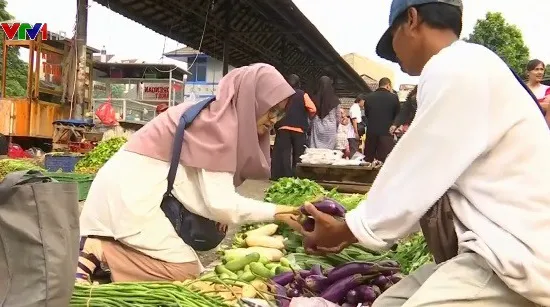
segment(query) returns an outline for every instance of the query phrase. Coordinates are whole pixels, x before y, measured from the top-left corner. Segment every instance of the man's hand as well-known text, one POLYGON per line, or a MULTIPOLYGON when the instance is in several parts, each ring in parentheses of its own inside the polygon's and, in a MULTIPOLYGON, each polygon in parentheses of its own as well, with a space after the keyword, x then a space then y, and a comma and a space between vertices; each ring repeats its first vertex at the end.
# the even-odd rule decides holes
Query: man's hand
POLYGON ((306 204, 305 209, 315 221, 315 226, 313 231, 309 232, 302 229, 301 233, 304 237, 304 246, 307 253, 315 254, 338 253, 348 246, 358 241, 348 228, 348 227, 345 221, 337 219, 316 209, 312 204, 306 204))

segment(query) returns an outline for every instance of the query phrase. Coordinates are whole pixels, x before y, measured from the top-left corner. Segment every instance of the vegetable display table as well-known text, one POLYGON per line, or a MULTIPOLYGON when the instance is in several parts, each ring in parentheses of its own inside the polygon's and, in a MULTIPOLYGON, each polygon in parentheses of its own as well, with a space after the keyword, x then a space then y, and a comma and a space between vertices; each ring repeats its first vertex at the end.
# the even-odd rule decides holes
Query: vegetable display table
POLYGON ((296 176, 299 178, 306 178, 315 181, 325 188, 330 189, 337 188, 338 192, 349 193, 359 193, 363 194, 367 192, 377 175, 379 171, 366 166, 347 166, 325 165, 316 164, 298 163, 296 170, 296 176))

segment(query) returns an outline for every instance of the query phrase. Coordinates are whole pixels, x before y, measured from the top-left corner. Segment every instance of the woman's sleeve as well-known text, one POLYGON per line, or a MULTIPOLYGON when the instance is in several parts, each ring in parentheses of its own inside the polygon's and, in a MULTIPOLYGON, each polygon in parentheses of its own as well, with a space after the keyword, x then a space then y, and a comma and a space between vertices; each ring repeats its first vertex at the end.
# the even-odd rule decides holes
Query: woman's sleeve
POLYGON ((274 217, 276 209, 274 204, 256 200, 245 197, 237 193, 233 184, 233 174, 225 172, 216 172, 201 170, 198 172, 201 194, 207 207, 208 212, 211 214, 210 219, 226 224, 238 224, 258 222, 272 221, 274 217))

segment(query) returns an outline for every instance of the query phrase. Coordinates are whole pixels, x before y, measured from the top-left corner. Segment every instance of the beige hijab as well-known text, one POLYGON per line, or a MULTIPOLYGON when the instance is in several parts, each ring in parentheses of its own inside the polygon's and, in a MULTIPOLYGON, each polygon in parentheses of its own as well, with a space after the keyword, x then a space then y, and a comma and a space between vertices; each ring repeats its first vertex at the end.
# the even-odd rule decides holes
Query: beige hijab
MULTIPOLYGON (((257 120, 276 104, 296 93, 274 67, 267 64, 256 64, 235 69, 221 79, 216 96, 216 100, 197 117, 190 127, 186 129, 180 160, 182 165, 213 171, 234 173, 234 182, 237 187, 246 179, 268 179, 270 172, 270 146, 269 133, 258 138, 257 120)), ((126 150, 164 161, 170 161, 174 135, 181 116, 191 103, 187 102, 170 108, 147 124, 132 136, 126 146, 126 150)))

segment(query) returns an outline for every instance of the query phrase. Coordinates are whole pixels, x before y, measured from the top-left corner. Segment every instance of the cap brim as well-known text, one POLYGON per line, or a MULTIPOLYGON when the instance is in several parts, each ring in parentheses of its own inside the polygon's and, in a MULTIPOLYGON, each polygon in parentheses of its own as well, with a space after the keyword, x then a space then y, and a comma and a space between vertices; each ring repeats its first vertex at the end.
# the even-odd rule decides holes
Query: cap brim
POLYGON ((376 52, 378 56, 392 62, 398 63, 398 60, 393 48, 393 38, 391 32, 391 28, 388 28, 386 32, 383 34, 378 43, 376 48, 376 52))

